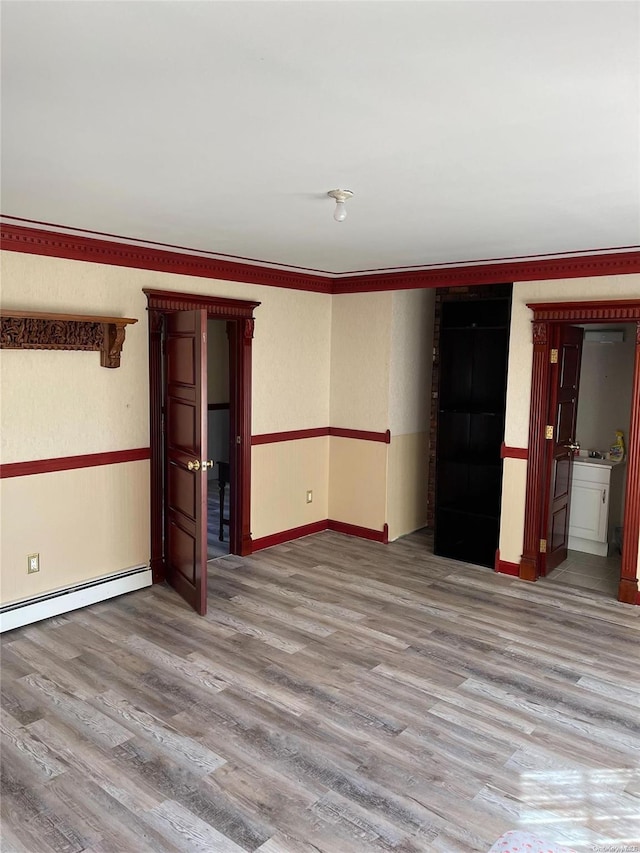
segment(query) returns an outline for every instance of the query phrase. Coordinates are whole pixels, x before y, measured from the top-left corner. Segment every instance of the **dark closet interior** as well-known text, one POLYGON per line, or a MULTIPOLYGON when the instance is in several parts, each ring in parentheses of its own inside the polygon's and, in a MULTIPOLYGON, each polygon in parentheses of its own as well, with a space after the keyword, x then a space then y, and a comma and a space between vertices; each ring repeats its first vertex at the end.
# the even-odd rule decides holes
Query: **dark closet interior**
POLYGON ((499 297, 443 302, 441 311, 439 348, 440 358, 438 397, 434 554, 493 568, 498 545, 502 479, 501 445, 504 437, 504 429, 508 344, 512 285, 505 285, 503 293, 499 297))

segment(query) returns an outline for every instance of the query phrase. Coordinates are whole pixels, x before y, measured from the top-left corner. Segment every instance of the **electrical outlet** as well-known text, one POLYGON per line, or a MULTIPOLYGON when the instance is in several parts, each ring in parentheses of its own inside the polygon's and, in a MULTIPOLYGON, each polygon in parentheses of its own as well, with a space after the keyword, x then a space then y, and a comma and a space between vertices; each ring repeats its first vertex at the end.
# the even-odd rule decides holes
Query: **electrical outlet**
POLYGON ((313 494, 312 490, 307 490, 306 495, 306 503, 311 503, 313 499, 313 494))
POLYGON ((28 564, 28 573, 36 573, 40 571, 39 558, 39 553, 29 554, 27 558, 28 564))

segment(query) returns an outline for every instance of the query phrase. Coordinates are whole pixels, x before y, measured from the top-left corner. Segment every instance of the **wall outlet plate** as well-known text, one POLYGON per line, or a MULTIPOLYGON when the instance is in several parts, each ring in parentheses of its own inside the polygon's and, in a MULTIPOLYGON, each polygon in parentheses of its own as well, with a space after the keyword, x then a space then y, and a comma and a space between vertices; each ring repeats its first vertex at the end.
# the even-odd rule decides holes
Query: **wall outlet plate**
POLYGON ((36 573, 40 571, 39 560, 39 554, 35 553, 27 556, 28 566, 28 573, 36 573))

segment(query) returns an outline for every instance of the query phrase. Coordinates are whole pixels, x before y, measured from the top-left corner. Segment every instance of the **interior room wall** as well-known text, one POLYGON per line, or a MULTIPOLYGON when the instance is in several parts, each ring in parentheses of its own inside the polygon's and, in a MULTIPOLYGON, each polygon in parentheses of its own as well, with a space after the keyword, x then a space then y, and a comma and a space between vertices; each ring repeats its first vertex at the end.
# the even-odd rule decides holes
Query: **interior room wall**
MULTIPOLYGON (((514 283, 508 367, 505 444, 512 447, 527 448, 530 410, 531 376, 533 355, 531 322, 532 314, 526 303, 539 302, 632 299, 640 299, 640 274, 514 283)), ((500 559, 518 564, 522 555, 524 528, 524 510, 526 499, 526 461, 514 459, 504 466, 500 539, 500 559)))
POLYGON ((435 289, 395 291, 392 296, 391 333, 389 381, 389 424, 391 439, 388 456, 387 518, 391 540, 427 525, 427 512, 431 384, 435 303, 435 289))
POLYGON ((576 437, 585 451, 590 449, 607 452, 614 440, 616 430, 621 429, 628 439, 631 411, 631 398, 635 351, 635 324, 616 325, 606 324, 589 326, 591 330, 615 328, 624 332, 624 342, 608 343, 591 342, 585 338, 583 345, 576 431, 576 437))
MULTIPOLYGON (((2 350, 1 462, 10 463, 149 447, 148 337, 145 287, 262 301, 256 312, 253 354, 252 433, 257 434, 325 426, 329 424, 329 385, 331 329, 331 297, 327 295, 10 252, 2 252, 2 307, 132 317, 139 322, 128 327, 120 369, 101 368, 99 353, 15 350, 2 350)), ((148 471, 148 462, 66 471, 63 491, 54 489, 56 473, 2 480, 2 602, 33 596, 36 584, 26 572, 26 554, 40 550, 42 567, 37 583, 39 594, 149 562, 148 488, 132 490, 133 471, 148 471), (58 517, 63 508, 68 517, 92 532, 90 540, 107 543, 105 549, 87 547, 86 536, 70 536, 58 517), (26 536, 22 516, 25 504, 12 498, 21 488, 37 511, 30 536, 26 536), (96 484, 107 468, 114 468, 108 494, 96 484), (89 500, 95 516, 89 525, 82 510, 89 500), (90 469, 95 475, 95 486, 87 493, 85 483, 90 469), (140 537, 130 538, 130 526, 136 524, 140 537), (112 508, 129 507, 127 514, 112 508), (57 541, 66 536, 65 548, 57 541)), ((286 465, 273 463, 285 448, 286 442, 276 450, 265 449, 253 456, 252 527, 265 534, 295 527, 298 516, 288 500, 274 502, 274 495, 288 492, 289 475, 286 465)), ((301 483, 315 482, 319 500, 309 506, 327 517, 321 494, 329 480, 326 453, 311 459, 311 454, 299 464, 309 466, 308 476, 300 475, 301 483)), ((308 512, 304 494, 302 512, 308 512)))
MULTIPOLYGON (((333 295, 332 301, 330 392, 330 425, 339 428, 382 433, 389 429, 389 388, 393 294, 389 292, 333 295)), ((380 531, 386 522, 387 463, 388 444, 332 436, 330 441, 329 518, 380 531)))

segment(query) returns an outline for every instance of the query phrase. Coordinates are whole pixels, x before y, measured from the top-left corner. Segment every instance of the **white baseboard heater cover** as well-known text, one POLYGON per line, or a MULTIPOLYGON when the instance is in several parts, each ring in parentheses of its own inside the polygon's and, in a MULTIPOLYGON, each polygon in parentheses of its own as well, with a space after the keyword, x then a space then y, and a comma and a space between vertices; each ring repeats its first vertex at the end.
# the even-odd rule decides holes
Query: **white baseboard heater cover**
POLYGON ((0 633, 109 599, 116 596, 152 585, 152 571, 146 566, 140 566, 122 572, 18 602, 8 604, 0 607, 0 633))

